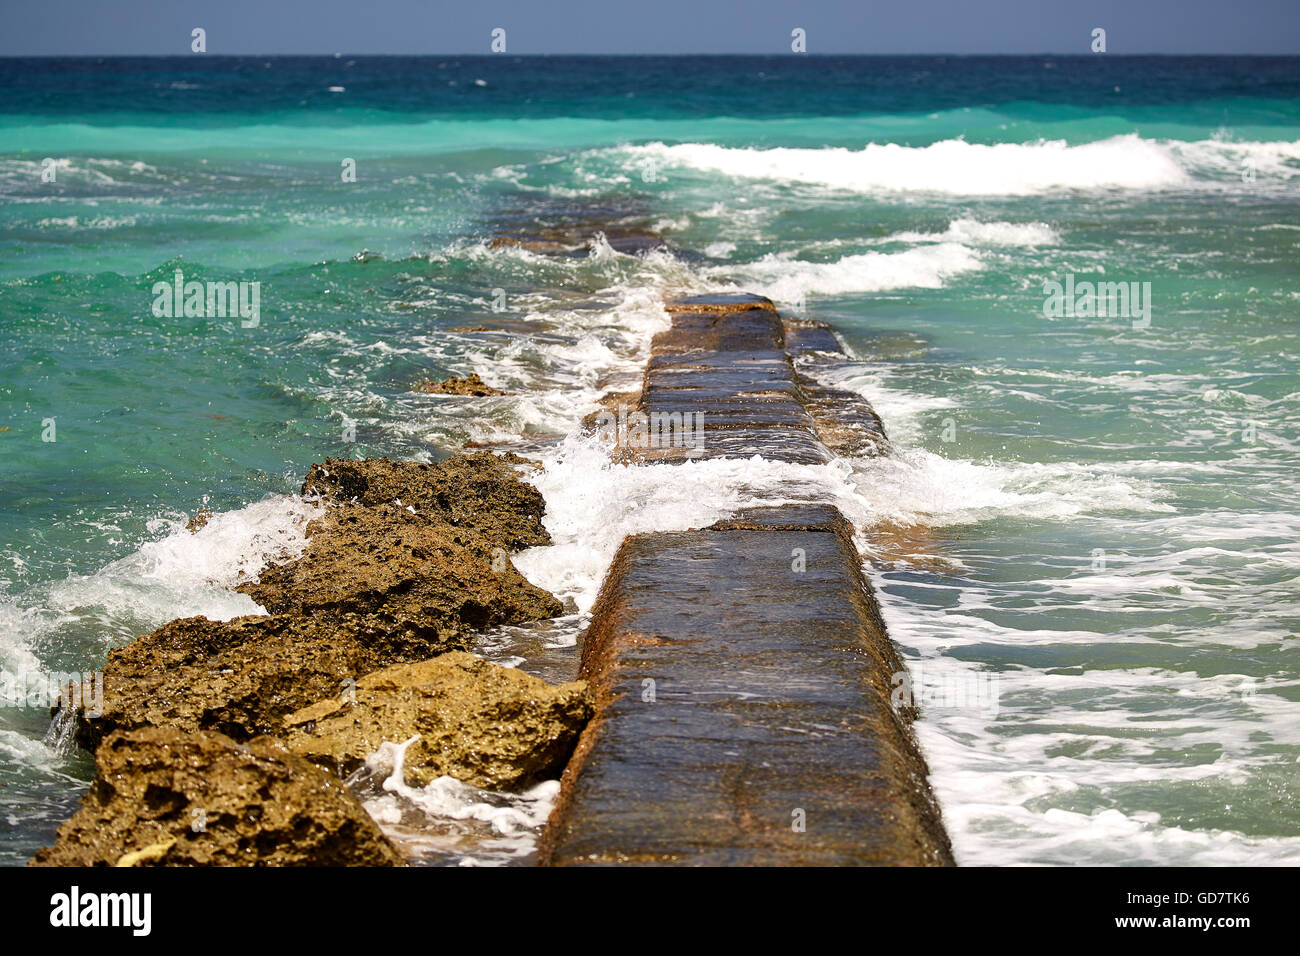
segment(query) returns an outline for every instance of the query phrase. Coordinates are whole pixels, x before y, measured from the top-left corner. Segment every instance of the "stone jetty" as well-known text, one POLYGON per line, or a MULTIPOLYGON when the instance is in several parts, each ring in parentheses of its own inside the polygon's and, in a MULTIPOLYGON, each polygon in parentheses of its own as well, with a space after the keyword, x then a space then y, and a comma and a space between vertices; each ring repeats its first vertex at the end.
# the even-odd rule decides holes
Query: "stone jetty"
MULTIPOLYGON (((564 774, 561 797, 541 842, 543 864, 813 865, 951 865, 950 846, 909 723, 912 713, 892 706, 891 689, 904 669, 884 626, 845 518, 828 503, 756 508, 703 529, 631 536, 622 544, 602 587, 582 649, 580 675, 595 691, 598 706, 564 774)), ((674 416, 704 414, 704 443, 643 442, 635 457, 654 463, 723 455, 818 465, 842 454, 886 454, 890 448, 879 418, 860 396, 819 384, 805 373, 811 362, 845 360, 830 328, 815 323, 783 321, 770 301, 756 295, 701 295, 668 302, 673 327, 655 337, 637 408, 655 437, 674 416)))

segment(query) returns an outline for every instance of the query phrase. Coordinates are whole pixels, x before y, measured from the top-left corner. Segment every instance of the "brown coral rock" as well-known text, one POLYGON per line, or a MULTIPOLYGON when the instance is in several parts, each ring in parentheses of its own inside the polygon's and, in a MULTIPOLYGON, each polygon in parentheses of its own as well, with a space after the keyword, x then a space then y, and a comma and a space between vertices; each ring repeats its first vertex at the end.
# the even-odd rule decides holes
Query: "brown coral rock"
POLYGON ((105 670, 102 714, 79 710, 76 739, 91 749, 111 731, 153 725, 220 731, 240 740, 280 732, 283 716, 339 692, 341 684, 393 664, 423 660, 445 651, 467 647, 472 632, 499 624, 520 623, 562 614, 561 602, 520 575, 506 556, 512 549, 550 541, 541 521, 543 498, 498 457, 486 453, 455 458, 436 466, 376 459, 361 462, 332 459, 311 469, 303 491, 324 495, 328 508, 308 525, 308 545, 298 558, 262 571, 259 580, 239 586, 272 613, 269 617, 250 616, 222 623, 195 618, 174 621, 110 654, 105 670))
POLYGON ((551 543, 541 520, 545 510, 545 500, 537 489, 521 480, 509 463, 489 452, 458 455, 437 464, 392 461, 384 457, 360 461, 332 458, 311 467, 302 486, 302 495, 318 495, 340 502, 353 500, 366 506, 397 502, 415 509, 416 515, 442 520, 460 529, 472 530, 485 539, 488 546, 513 550, 551 543))
POLYGON ((59 828, 56 845, 38 851, 30 865, 59 866, 166 865, 175 866, 396 866, 404 861, 343 783, 286 750, 281 742, 262 737, 241 745, 223 735, 209 732, 189 733, 172 728, 143 728, 109 737, 96 752, 97 777, 77 813, 59 828))
POLYGON ((556 686, 517 670, 496 665, 464 652, 453 652, 425 661, 386 668, 357 682, 354 701, 346 695, 307 707, 285 719, 289 749, 310 760, 345 774, 355 769, 385 741, 402 742, 418 734, 419 738, 406 752, 405 779, 409 785, 422 786, 444 774, 486 789, 510 789, 549 777, 558 777, 582 729, 592 714, 593 700, 586 684, 580 681, 556 686))
POLYGON ((99 711, 77 710, 76 740, 91 751, 112 731, 164 725, 187 731, 213 730, 239 740, 280 732, 283 717, 307 704, 339 692, 345 682, 398 661, 421 660, 446 648, 437 634, 396 632, 372 615, 346 614, 334 621, 319 621, 282 615, 243 617, 220 623, 199 617, 174 620, 110 653, 103 674, 103 703, 99 711))
POLYGON ((438 520, 432 521, 396 505, 367 506, 351 503, 332 508, 308 526, 309 543, 298 559, 263 571, 259 581, 238 587, 271 612, 318 616, 353 612, 381 621, 390 631, 411 634, 420 639, 452 645, 464 640, 469 631, 506 623, 516 623, 556 616, 563 607, 552 595, 528 582, 505 557, 506 547, 497 546, 495 555, 488 550, 488 542, 501 540, 501 536, 468 534, 438 520))

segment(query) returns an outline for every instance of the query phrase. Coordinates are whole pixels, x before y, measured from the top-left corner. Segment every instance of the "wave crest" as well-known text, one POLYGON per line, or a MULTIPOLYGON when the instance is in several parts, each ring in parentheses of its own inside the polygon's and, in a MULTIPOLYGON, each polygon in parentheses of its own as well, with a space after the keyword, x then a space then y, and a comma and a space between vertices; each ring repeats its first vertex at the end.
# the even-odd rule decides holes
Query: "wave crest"
POLYGON ((1300 143, 1233 143, 1214 139, 1190 143, 1144 139, 1136 134, 1129 134, 1072 146, 1062 140, 1016 143, 978 144, 959 139, 945 140, 921 147, 871 143, 860 150, 844 148, 736 148, 703 143, 668 145, 661 142, 626 148, 643 160, 743 178, 819 186, 859 193, 894 192, 932 192, 959 195, 1034 195, 1056 190, 1132 189, 1139 190, 1185 187, 1208 176, 1230 181, 1246 157, 1263 170, 1288 178, 1299 172, 1300 143))

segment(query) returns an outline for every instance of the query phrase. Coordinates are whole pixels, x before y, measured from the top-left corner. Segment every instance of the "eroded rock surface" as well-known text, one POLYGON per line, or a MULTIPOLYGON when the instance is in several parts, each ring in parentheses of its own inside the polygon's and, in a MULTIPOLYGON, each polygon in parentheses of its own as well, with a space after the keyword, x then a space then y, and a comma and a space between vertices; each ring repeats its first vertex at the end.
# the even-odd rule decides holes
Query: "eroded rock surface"
POLYGON ((113 730, 151 725, 219 731, 240 740, 280 732, 284 715, 339 693, 343 681, 355 681, 385 666, 427 659, 445 651, 468 647, 472 632, 496 625, 543 619, 563 612, 555 597, 528 582, 509 562, 508 552, 550 540, 540 521, 545 505, 538 491, 520 480, 509 465, 487 452, 432 464, 332 459, 310 470, 303 492, 325 497, 325 514, 308 524, 308 544, 299 558, 264 570, 258 580, 239 587, 270 612, 270 617, 245 617, 222 623, 196 617, 174 621, 110 653, 104 672, 103 713, 78 712, 77 740, 90 749, 113 730))
POLYGON ((365 615, 345 614, 334 620, 315 620, 290 615, 248 616, 218 623, 201 616, 175 620, 110 653, 104 669, 102 711, 79 710, 75 735, 79 744, 92 751, 111 732, 163 725, 185 731, 212 730, 242 741, 263 734, 280 734, 284 716, 308 704, 340 692, 345 683, 398 661, 421 660, 444 649, 437 638, 393 631, 384 620, 365 615))
POLYGON ((209 732, 190 733, 172 728, 145 728, 109 736, 96 752, 97 777, 77 813, 59 828, 56 845, 38 851, 31 865, 58 866, 167 865, 176 866, 396 866, 404 862, 345 785, 287 750, 281 742, 262 737, 242 745, 223 735, 209 732))
MULTIPOLYGON (((396 504, 370 506, 349 502, 330 509, 308 526, 309 542, 303 554, 295 560, 263 571, 259 581, 238 587, 270 612, 318 617, 353 613, 363 615, 375 626, 420 641, 452 647, 464 646, 470 632, 498 624, 517 623, 555 616, 563 610, 558 599, 524 579, 505 556, 518 536, 509 528, 459 528, 435 516, 411 512, 396 504)), ((511 524, 499 513, 480 515, 484 523, 511 524)))
POLYGON ((368 460, 332 459, 312 466, 301 489, 303 495, 318 495, 341 502, 354 500, 365 506, 401 502, 402 507, 414 507, 416 515, 439 519, 482 536, 489 547, 501 546, 508 551, 551 543, 542 521, 546 503, 540 492, 521 480, 507 461, 487 451, 456 456, 439 463, 395 462, 383 457, 368 460))
POLYGON ((444 774, 479 787, 496 790, 517 788, 548 777, 558 777, 582 729, 592 714, 593 700, 587 685, 581 681, 556 686, 515 669, 503 667, 462 652, 451 652, 431 660, 390 667, 359 680, 354 695, 343 695, 306 707, 284 720, 290 750, 344 776, 357 768, 386 741, 401 742, 418 734, 419 738, 406 752, 405 781, 419 787, 444 774))

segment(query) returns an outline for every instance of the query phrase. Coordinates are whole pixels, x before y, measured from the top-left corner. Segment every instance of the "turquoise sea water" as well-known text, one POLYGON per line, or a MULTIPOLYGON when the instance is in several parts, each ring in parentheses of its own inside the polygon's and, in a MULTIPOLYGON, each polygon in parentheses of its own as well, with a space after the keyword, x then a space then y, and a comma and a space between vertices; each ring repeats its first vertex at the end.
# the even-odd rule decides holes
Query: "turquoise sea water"
MULTIPOLYGON (((540 456, 556 546, 524 556, 519 567, 584 610, 622 533, 705 522, 753 496, 833 495, 857 523, 892 634, 932 695, 917 726, 961 863, 1300 863, 1300 680, 1296 457, 1300 391, 1300 60, 1193 58, 198 58, 0 61, 0 551, 0 667, 10 681, 99 667, 107 650, 179 614, 249 614, 256 606, 229 590, 244 571, 299 545, 302 504, 286 500, 311 462, 338 453, 440 458, 470 440, 513 442, 540 456), (860 363, 834 374, 876 404, 899 451, 895 458, 800 471, 734 461, 627 474, 574 436, 598 395, 636 374, 650 335, 664 325, 661 294, 731 284, 771 295, 785 311, 831 321, 860 363), (686 256, 546 258, 486 244, 499 222, 539 223, 594 208, 651 225, 686 256), (260 319, 154 316, 152 286, 179 268, 188 280, 260 282, 260 319), (1044 315, 1044 282, 1149 282, 1149 316, 1044 315), (411 394, 412 382, 472 371, 513 395, 481 401, 411 394), (203 504, 219 514, 197 537, 180 527, 203 504), (943 692, 975 686, 986 692, 979 707, 943 692)), ((90 761, 46 741, 48 718, 40 707, 3 707, 0 722, 0 862, 19 863, 45 842, 85 788, 90 761)))

